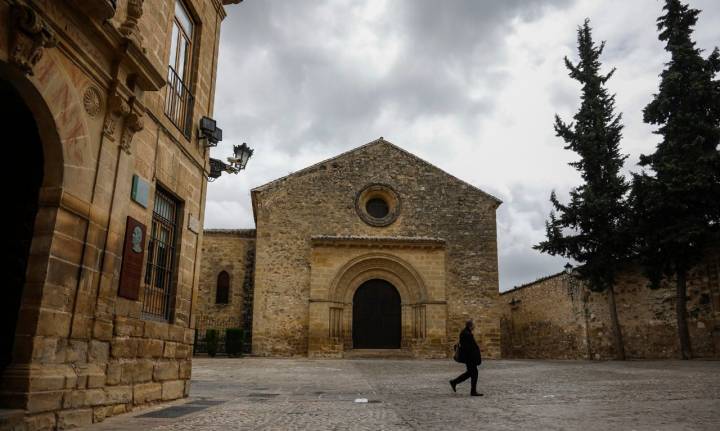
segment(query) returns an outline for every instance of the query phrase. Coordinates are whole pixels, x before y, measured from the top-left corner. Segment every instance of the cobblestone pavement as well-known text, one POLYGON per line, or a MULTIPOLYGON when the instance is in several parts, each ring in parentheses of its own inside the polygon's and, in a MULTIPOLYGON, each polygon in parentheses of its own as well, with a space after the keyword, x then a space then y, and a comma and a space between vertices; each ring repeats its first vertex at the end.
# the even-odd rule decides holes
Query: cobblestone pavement
POLYGON ((486 361, 480 369, 480 389, 485 397, 469 397, 469 383, 461 384, 453 394, 447 381, 462 371, 463 367, 448 360, 344 360, 195 358, 191 398, 169 405, 191 413, 174 418, 150 418, 141 416, 150 413, 178 413, 178 409, 166 411, 168 404, 110 419, 87 429, 128 431, 153 430, 430 430, 513 430, 517 429, 558 430, 720 430, 720 362, 703 361, 629 362, 539 361, 519 360, 486 361), (360 397, 369 399, 367 404, 354 403, 360 397))

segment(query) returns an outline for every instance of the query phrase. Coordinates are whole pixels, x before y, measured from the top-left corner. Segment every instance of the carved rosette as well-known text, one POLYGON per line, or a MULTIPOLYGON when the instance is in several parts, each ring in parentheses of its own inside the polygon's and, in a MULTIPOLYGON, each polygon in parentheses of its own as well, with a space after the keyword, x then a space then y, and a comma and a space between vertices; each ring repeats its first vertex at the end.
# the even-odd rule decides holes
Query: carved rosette
POLYGON ((86 88, 83 95, 83 104, 86 111, 90 117, 94 117, 98 115, 101 110, 102 106, 102 97, 100 91, 95 87, 91 85, 86 88))
POLYGON ((122 35, 126 38, 134 41, 138 46, 142 46, 142 37, 139 30, 138 23, 143 13, 143 6, 144 0, 128 0, 127 13, 126 18, 119 30, 122 35))
POLYGON ((18 0, 14 0, 11 4, 10 19, 11 42, 10 55, 11 61, 26 74, 33 75, 33 69, 42 57, 44 48, 53 47, 57 45, 57 40, 54 33, 49 26, 39 15, 35 10, 22 1, 18 0))

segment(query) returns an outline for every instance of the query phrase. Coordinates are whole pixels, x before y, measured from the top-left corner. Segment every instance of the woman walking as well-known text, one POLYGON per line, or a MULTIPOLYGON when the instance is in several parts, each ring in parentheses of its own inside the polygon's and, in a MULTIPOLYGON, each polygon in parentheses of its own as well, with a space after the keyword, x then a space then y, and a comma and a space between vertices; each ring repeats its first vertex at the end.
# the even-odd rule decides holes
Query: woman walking
POLYGON ((474 325, 474 321, 470 319, 466 321, 465 327, 460 333, 458 347, 458 351, 455 358, 458 362, 465 363, 467 371, 449 382, 453 391, 456 392, 456 385, 470 378, 471 380, 471 396, 483 396, 483 394, 477 392, 478 367, 482 361, 479 347, 473 335, 474 325))

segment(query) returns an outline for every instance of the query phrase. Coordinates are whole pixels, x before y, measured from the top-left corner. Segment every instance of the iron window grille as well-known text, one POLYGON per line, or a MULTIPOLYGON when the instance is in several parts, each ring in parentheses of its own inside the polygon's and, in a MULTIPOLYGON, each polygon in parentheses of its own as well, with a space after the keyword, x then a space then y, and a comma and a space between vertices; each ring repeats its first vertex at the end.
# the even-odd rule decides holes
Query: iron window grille
POLYGON ((171 316, 171 299, 173 294, 175 257, 178 204, 171 196, 157 188, 155 195, 153 214, 148 250, 148 255, 145 276, 145 286, 143 298, 142 313, 147 316, 169 321, 171 316))
POLYGON ((165 114, 172 122, 183 134, 186 138, 190 139, 191 133, 192 116, 193 114, 192 110, 194 103, 194 97, 183 81, 175 71, 173 67, 169 65, 167 91, 165 107, 165 114))

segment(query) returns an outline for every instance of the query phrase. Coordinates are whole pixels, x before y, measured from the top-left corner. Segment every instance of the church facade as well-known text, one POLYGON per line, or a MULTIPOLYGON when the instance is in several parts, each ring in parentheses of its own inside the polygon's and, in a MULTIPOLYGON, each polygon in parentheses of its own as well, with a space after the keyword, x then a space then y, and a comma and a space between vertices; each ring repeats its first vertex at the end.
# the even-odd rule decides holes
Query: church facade
POLYGON ((224 321, 246 329, 251 338, 252 354, 267 356, 345 357, 368 351, 418 357, 447 357, 466 319, 476 319, 476 335, 487 357, 500 356, 500 319, 496 225, 496 210, 502 202, 381 138, 370 143, 251 190, 256 231, 205 231, 199 290, 206 301, 199 300, 196 314, 200 335, 205 327, 222 327, 224 321), (235 248, 239 253, 219 252, 235 248))

